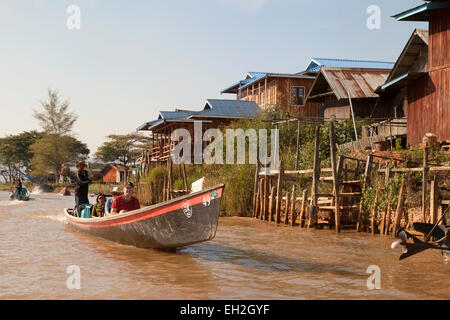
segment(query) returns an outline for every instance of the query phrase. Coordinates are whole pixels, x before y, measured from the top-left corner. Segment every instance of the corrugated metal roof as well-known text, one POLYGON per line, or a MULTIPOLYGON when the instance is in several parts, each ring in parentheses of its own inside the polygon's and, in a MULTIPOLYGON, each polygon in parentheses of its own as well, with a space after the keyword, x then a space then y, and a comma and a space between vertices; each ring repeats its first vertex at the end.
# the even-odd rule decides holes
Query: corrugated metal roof
POLYGON ((199 111, 161 111, 159 115, 158 119, 145 123, 136 129, 138 131, 143 130, 147 130, 151 131, 156 128, 168 122, 190 122, 198 118, 204 119, 207 118, 228 118, 232 119, 241 118, 248 118, 256 116, 261 113, 261 110, 255 102, 244 101, 240 100, 218 99, 207 99, 203 110, 199 111))
POLYGON ((374 92, 380 85, 384 84, 389 74, 389 70, 381 69, 342 68, 330 68, 326 67, 321 69, 320 74, 318 75, 308 96, 308 100, 313 101, 315 100, 315 96, 332 92, 338 100, 351 98, 375 98, 379 96, 374 92))
POLYGON ((146 130, 150 130, 150 128, 157 124, 162 123, 165 121, 161 119, 157 119, 145 123, 137 128, 136 131, 146 130))
POLYGON ((309 72, 319 72, 321 68, 325 67, 346 68, 354 68, 377 69, 392 69, 394 65, 394 62, 371 61, 367 60, 353 60, 341 59, 319 58, 312 58, 310 63, 306 69, 306 70, 300 73, 309 72))
POLYGON ((160 111, 160 114, 159 119, 171 120, 174 119, 184 119, 186 118, 193 113, 195 112, 191 111, 160 111))
POLYGON ((215 117, 232 118, 247 118, 256 116, 262 112, 258 105, 254 102, 240 100, 218 99, 207 99, 204 110, 197 112, 189 117, 190 119, 201 118, 215 117))

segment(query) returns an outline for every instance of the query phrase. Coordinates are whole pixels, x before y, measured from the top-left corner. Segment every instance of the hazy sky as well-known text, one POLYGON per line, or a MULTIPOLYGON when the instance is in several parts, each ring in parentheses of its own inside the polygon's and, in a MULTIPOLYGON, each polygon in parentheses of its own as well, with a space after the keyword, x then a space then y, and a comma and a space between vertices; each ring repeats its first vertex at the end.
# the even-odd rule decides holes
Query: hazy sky
POLYGON ((394 1, 390 0, 314 0, 183 0, 132 0, 0 0, 0 137, 39 128, 38 123, 32 116, 32 110, 40 108, 40 100, 45 99, 49 87, 59 90, 63 98, 70 100, 70 109, 80 117, 73 128, 78 138, 87 144, 93 154, 108 134, 123 134, 131 132, 143 123, 154 119, 160 110, 179 108, 201 109, 206 98, 235 98, 231 95, 220 95, 221 90, 239 80, 249 71, 285 72, 292 73, 304 70, 311 57, 317 57, 395 61, 415 27, 427 28, 425 23, 397 22, 390 16, 423 3, 419 0, 394 1), (381 7, 381 30, 369 30, 365 24, 369 15, 365 12, 370 4, 381 7), (70 30, 67 27, 69 5, 77 5, 81 11, 81 30, 70 30))

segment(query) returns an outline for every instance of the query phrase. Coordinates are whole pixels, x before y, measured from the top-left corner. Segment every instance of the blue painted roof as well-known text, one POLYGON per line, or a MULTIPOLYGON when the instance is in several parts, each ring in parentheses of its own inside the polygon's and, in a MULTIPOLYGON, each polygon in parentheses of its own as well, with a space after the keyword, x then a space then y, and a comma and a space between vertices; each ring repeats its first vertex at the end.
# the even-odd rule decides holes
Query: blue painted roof
POLYGON ((150 130, 170 120, 189 120, 191 121, 197 117, 202 118, 247 118, 256 116, 261 113, 261 110, 257 104, 253 102, 239 100, 217 99, 207 99, 204 109, 200 111, 160 111, 158 119, 145 123, 137 128, 136 131, 145 130, 150 130))
POLYGON ((310 63, 304 72, 319 72, 322 67, 350 68, 355 68, 378 69, 392 69, 396 63, 392 62, 370 61, 364 60, 353 60, 341 59, 319 58, 312 58, 310 63))
POLYGON ((162 123, 164 123, 164 120, 162 119, 158 119, 148 122, 145 123, 137 128, 136 131, 145 130, 150 130, 154 127, 162 123))
POLYGON ((221 117, 234 118, 247 118, 256 116, 262 112, 258 105, 254 102, 240 100, 220 99, 207 99, 204 110, 192 114, 189 118, 221 117))
POLYGON ((158 119, 171 120, 181 119, 185 119, 190 115, 194 113, 195 112, 187 111, 160 111, 160 114, 158 119))

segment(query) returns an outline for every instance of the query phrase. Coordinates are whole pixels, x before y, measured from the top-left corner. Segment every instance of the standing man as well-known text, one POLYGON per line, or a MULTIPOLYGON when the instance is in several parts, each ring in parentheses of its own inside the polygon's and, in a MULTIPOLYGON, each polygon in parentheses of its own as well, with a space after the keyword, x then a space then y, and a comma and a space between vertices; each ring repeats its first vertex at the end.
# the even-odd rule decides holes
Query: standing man
POLYGON ((77 170, 76 174, 75 175, 75 199, 76 205, 77 207, 82 204, 89 204, 88 195, 88 191, 90 180, 87 171, 84 170, 86 166, 85 162, 81 161, 76 164, 77 170))
POLYGON ((111 214, 116 214, 135 210, 140 209, 140 205, 139 200, 135 197, 133 195, 134 190, 134 186, 132 182, 127 182, 124 187, 124 194, 115 198, 112 205, 112 209, 111 214))
POLYGON ((18 177, 18 181, 16 187, 16 189, 17 197, 21 198, 20 197, 22 194, 22 188, 23 188, 21 179, 22 178, 18 177))

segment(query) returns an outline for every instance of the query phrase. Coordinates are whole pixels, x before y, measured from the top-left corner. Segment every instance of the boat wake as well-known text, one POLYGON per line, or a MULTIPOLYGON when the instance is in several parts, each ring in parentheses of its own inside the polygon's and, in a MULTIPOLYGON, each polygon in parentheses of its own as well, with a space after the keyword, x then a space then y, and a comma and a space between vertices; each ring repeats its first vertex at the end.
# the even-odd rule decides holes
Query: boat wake
POLYGON ((31 192, 31 194, 38 195, 43 194, 41 193, 45 193, 44 192, 40 186, 35 186, 31 192))
POLYGON ((42 219, 49 220, 62 223, 65 224, 67 223, 67 221, 64 215, 58 214, 56 215, 41 215, 33 216, 34 218, 38 218, 42 219))

